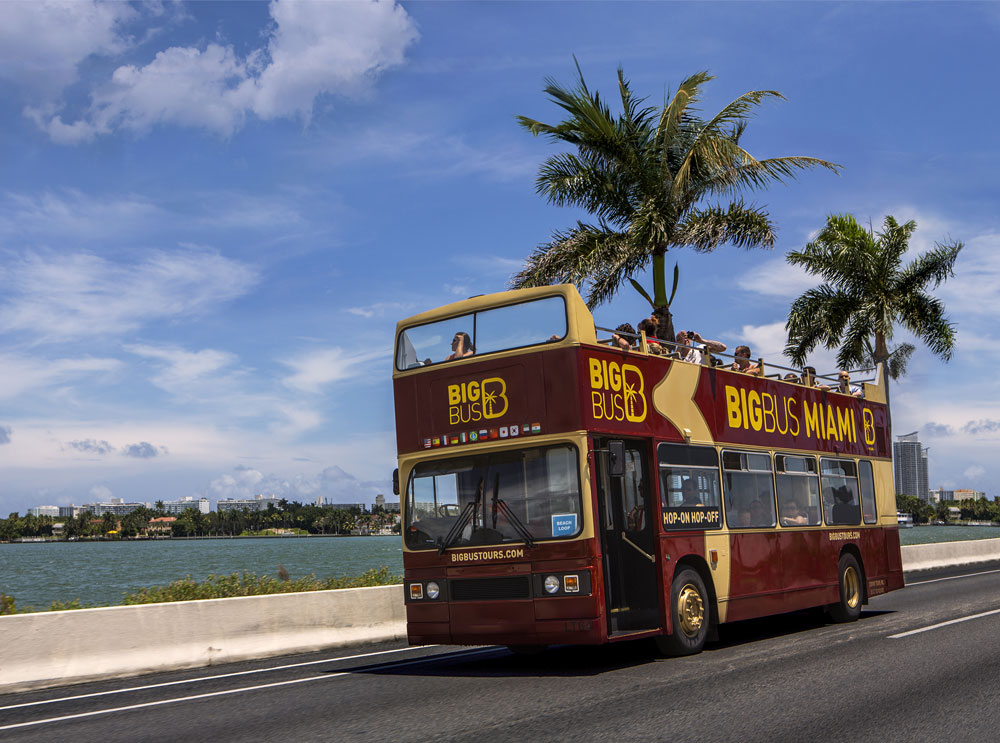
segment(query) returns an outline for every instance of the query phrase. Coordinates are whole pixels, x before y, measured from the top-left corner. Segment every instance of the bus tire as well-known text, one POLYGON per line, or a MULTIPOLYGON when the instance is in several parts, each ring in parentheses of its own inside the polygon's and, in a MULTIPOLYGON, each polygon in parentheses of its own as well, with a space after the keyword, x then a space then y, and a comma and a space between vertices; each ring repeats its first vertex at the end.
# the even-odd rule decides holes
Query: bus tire
POLYGON ((672 634, 655 638, 658 649, 665 655, 672 656, 692 655, 701 652, 706 641, 710 629, 711 607, 709 596, 700 574, 694 569, 686 567, 678 571, 672 582, 670 600, 672 627, 672 634))
POLYGON ((841 555, 838 567, 838 579, 840 600, 828 606, 830 615, 834 622, 842 623, 855 621, 860 617, 863 600, 863 579, 861 570, 855 557, 848 553, 841 555))

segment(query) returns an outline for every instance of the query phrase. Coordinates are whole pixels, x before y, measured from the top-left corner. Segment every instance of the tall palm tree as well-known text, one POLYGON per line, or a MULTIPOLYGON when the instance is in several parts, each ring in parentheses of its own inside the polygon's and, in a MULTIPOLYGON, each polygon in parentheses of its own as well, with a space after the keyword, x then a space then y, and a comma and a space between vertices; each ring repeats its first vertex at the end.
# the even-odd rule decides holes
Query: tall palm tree
POLYGON ((901 225, 891 216, 886 216, 879 232, 859 224, 851 214, 830 216, 817 238, 802 249, 788 254, 788 262, 822 278, 825 283, 807 291, 792 304, 786 325, 789 339, 784 353, 798 365, 804 364, 806 355, 818 345, 838 349, 837 364, 846 369, 873 363, 884 363, 893 380, 905 373, 906 361, 915 348, 909 343, 890 350, 895 328, 902 327, 924 342, 931 351, 946 361, 950 359, 955 343, 955 328, 947 319, 942 302, 928 293, 954 274, 953 267, 963 243, 941 244, 903 265, 903 258, 917 224, 912 220, 901 225))
POLYGON ((767 213, 760 207, 746 204, 738 198, 727 205, 707 204, 706 199, 756 190, 793 177, 798 170, 820 166, 837 171, 837 165, 812 157, 786 157, 758 160, 740 146, 740 139, 754 110, 768 98, 784 98, 776 91, 751 91, 735 99, 707 121, 699 119, 695 107, 705 84, 714 78, 704 71, 686 78, 662 110, 634 96, 621 68, 617 71, 621 112, 615 116, 596 91, 591 93, 577 64, 579 78, 575 88, 567 88, 548 78, 544 92, 569 115, 560 124, 550 125, 522 116, 517 121, 534 134, 577 148, 548 158, 540 167, 535 189, 555 206, 581 206, 597 218, 597 224, 578 223, 537 248, 510 282, 513 289, 565 282, 589 286, 586 298, 590 308, 610 299, 628 279, 652 305, 668 334, 674 334, 665 274, 665 255, 670 248, 686 246, 705 253, 727 242, 744 248, 773 246, 775 234, 767 213), (631 277, 652 262, 653 294, 652 298, 631 277))

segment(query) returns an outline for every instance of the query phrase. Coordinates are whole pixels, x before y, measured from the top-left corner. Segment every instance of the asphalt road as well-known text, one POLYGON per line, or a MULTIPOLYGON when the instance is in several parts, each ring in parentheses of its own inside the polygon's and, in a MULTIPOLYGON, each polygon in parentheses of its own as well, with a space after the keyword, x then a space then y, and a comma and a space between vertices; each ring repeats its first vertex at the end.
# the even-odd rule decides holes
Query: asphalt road
POLYGON ((86 742, 179 741, 496 741, 768 741, 990 741, 1000 739, 1000 564, 907 575, 908 588, 873 600, 857 623, 836 626, 809 612, 726 625, 701 655, 678 659, 659 659, 649 642, 630 642, 597 648, 559 647, 533 658, 516 657, 499 647, 480 648, 376 646, 0 696, 0 740, 7 742, 64 740, 86 742))

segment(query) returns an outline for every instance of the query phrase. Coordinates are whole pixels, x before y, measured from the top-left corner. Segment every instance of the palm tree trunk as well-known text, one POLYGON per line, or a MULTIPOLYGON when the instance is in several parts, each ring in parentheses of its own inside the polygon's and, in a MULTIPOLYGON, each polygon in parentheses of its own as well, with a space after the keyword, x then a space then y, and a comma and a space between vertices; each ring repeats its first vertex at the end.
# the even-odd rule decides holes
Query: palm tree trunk
POLYGON ((659 327, 658 331, 662 340, 674 341, 676 335, 674 329, 672 317, 669 307, 669 299, 666 294, 665 257, 664 252, 656 251, 652 257, 652 268, 654 287, 654 295, 653 299, 654 305, 653 313, 659 322, 659 327))
POLYGON ((885 386, 885 399, 887 408, 890 412, 890 421, 891 419, 890 392, 890 377, 887 364, 889 357, 889 353, 884 333, 876 331, 875 336, 875 346, 873 358, 877 365, 881 364, 883 371, 883 383, 885 386))

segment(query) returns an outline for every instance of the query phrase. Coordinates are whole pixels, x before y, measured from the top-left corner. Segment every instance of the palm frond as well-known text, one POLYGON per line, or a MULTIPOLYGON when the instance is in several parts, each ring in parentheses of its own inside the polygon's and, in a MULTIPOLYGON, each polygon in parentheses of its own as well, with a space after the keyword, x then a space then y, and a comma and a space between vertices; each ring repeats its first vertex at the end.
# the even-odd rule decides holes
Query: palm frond
POLYGON ((937 287, 948 278, 954 276, 954 265, 960 252, 964 246, 960 241, 947 245, 937 243, 935 249, 924 253, 912 261, 903 269, 897 282, 897 291, 904 294, 922 290, 930 285, 932 289, 937 287))
POLYGON ((926 344, 933 353, 946 361, 951 358, 955 345, 955 329, 953 324, 948 321, 941 301, 922 292, 914 292, 903 300, 898 313, 899 321, 911 332, 926 344))
POLYGON ((720 206, 691 210, 673 237, 675 243, 690 246, 699 252, 709 252, 726 243, 743 248, 772 248, 775 240, 774 228, 767 213, 762 208, 745 206, 741 201, 731 203, 726 209, 720 206))
POLYGON ((850 312, 854 302, 851 296, 834 288, 826 283, 805 292, 792 303, 785 328, 789 335, 784 354, 800 367, 810 352, 820 344, 830 349, 837 344, 844 329, 850 321, 850 312))

